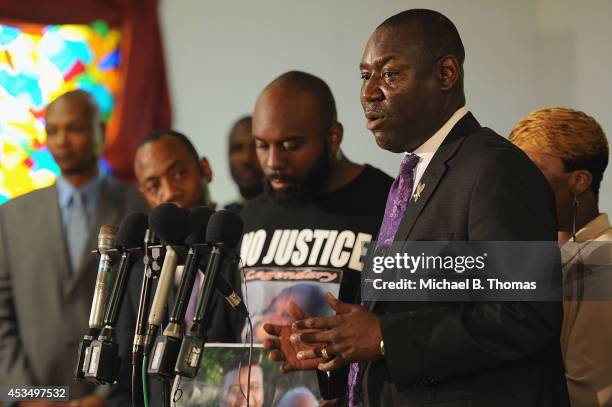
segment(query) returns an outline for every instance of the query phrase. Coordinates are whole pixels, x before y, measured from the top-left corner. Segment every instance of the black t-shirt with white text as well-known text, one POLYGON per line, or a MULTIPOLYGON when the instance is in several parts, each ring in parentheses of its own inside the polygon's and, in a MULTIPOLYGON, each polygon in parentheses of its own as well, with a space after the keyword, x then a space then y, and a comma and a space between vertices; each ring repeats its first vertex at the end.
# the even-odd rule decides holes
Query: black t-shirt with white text
MULTIPOLYGON (((253 322, 256 342, 260 342, 265 335, 262 331, 262 320, 282 322, 287 319, 286 303, 288 298, 294 299, 308 313, 323 315, 332 313, 323 296, 327 290, 335 294, 343 301, 353 303, 358 299, 362 264, 360 260, 362 244, 375 239, 384 215, 387 196, 393 179, 381 171, 366 164, 360 174, 345 186, 333 192, 319 196, 313 201, 298 205, 277 205, 265 194, 256 198, 245 207, 241 214, 244 224, 243 238, 239 249, 243 268, 225 276, 246 303, 253 322)), ((239 313, 231 309, 223 297, 215 291, 211 315, 206 328, 209 342, 233 342, 245 340, 245 321, 239 313)))
MULTIPOLYGON (((267 336, 263 329, 264 322, 285 325, 292 321, 287 309, 288 299, 294 300, 305 312, 314 315, 332 315, 333 313, 324 296, 328 290, 345 302, 354 303, 358 299, 362 267, 361 256, 364 243, 375 240, 384 215, 387 196, 393 179, 378 169, 366 165, 355 179, 336 191, 319 196, 314 201, 292 206, 275 204, 266 194, 256 198, 243 209, 244 232, 240 247, 242 271, 226 276, 234 285, 247 305, 252 322, 255 342, 262 342, 267 336)), ((208 331, 208 341, 229 342, 248 340, 245 321, 217 294, 208 331)), ((309 390, 326 398, 342 397, 345 393, 349 367, 332 372, 329 376, 308 371, 286 374, 286 380, 306 386, 309 390)))
POLYGON ((358 297, 362 265, 361 259, 363 244, 375 240, 383 217, 388 192, 393 180, 381 171, 366 164, 359 175, 349 183, 334 192, 319 196, 315 200, 303 204, 291 205, 276 204, 266 195, 259 196, 243 210, 244 232, 240 248, 242 264, 242 292, 253 322, 255 342, 262 342, 266 335, 262 328, 264 322, 283 324, 291 320, 286 308, 289 299, 293 300, 306 312, 313 315, 329 315, 333 313, 325 299, 325 293, 329 291, 344 302, 354 303, 358 297))

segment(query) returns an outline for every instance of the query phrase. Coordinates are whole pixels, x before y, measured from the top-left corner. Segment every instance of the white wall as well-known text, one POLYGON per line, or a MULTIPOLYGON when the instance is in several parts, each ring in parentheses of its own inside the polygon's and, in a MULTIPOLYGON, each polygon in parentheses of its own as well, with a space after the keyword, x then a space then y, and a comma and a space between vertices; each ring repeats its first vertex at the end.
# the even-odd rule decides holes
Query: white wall
MULTIPOLYGON (((532 110, 547 105, 562 105, 586 111, 598 120, 608 135, 612 135, 611 95, 612 27, 607 20, 612 14, 612 0, 490 0, 366 1, 360 0, 254 1, 163 0, 160 11, 174 110, 174 126, 191 137, 200 152, 208 157, 215 173, 212 189, 214 199, 225 203, 237 195, 229 174, 225 137, 232 122, 238 117, 251 111, 257 95, 268 82, 287 70, 298 69, 318 75, 328 82, 336 98, 340 120, 345 128, 344 150, 351 159, 360 162, 369 162, 395 176, 400 158, 378 148, 367 129, 359 102, 360 83, 358 65, 366 40, 377 25, 392 14, 409 8, 426 7, 445 13, 457 26, 466 47, 466 94, 469 106, 481 123, 507 136, 515 122, 532 110)), ((612 173, 609 169, 602 185, 601 210, 612 211, 612 173)))

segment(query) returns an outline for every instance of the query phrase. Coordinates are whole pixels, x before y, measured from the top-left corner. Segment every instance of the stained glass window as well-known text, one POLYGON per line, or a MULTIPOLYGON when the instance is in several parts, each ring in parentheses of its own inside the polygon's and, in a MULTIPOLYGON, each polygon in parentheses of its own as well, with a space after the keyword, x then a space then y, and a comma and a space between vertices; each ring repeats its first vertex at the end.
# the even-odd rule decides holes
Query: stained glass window
POLYGON ((88 25, 58 25, 50 26, 26 24, 0 24, 0 205, 12 198, 38 188, 52 184, 59 171, 45 143, 44 121, 45 106, 61 94, 77 88, 83 89, 93 94, 107 122, 112 122, 115 102, 120 86, 119 59, 120 31, 112 29, 104 22, 96 22, 88 25))

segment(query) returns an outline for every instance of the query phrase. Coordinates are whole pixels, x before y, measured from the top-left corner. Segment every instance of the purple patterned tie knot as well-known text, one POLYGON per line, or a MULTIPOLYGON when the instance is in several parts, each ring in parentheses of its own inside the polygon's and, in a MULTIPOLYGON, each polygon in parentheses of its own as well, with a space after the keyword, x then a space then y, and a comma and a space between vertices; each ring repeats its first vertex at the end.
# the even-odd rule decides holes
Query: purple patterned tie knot
POLYGON ((414 170, 420 158, 414 154, 409 154, 404 157, 401 163, 399 175, 395 180, 390 189, 386 205, 385 213, 378 237, 378 245, 390 245, 394 238, 411 196, 414 184, 414 170))
MULTIPOLYGON (((400 166, 399 174, 392 185, 389 192, 383 222, 381 226, 378 238, 377 246, 385 245, 386 246, 391 245, 394 239, 406 209, 411 196, 414 184, 414 170, 421 157, 414 154, 407 154, 403 159, 400 166)), ((363 397, 361 385, 362 377, 362 365, 357 362, 351 364, 348 379, 348 388, 347 393, 348 407, 361 407, 363 404, 363 397)))
POLYGON ((408 174, 412 174, 414 170, 420 159, 419 155, 413 154, 406 154, 402 160, 399 173, 401 175, 408 174))

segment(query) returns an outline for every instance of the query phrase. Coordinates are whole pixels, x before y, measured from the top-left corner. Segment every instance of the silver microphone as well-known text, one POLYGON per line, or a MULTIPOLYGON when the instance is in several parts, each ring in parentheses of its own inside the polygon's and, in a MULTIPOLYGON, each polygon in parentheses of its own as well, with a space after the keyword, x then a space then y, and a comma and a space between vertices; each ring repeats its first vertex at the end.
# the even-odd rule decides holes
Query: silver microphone
POLYGON ((176 252, 172 246, 166 246, 166 251, 164 260, 157 285, 153 301, 150 310, 148 321, 149 326, 159 327, 162 323, 162 319, 165 313, 167 303, 170 289, 172 285, 174 278, 178 262, 178 257, 176 252))
POLYGON ((106 307, 109 293, 109 289, 112 285, 112 260, 108 253, 109 250, 114 248, 115 240, 118 231, 118 227, 113 225, 102 225, 98 235, 98 250, 100 254, 99 265, 90 314, 89 323, 90 328, 100 329, 103 327, 104 317, 106 307))

